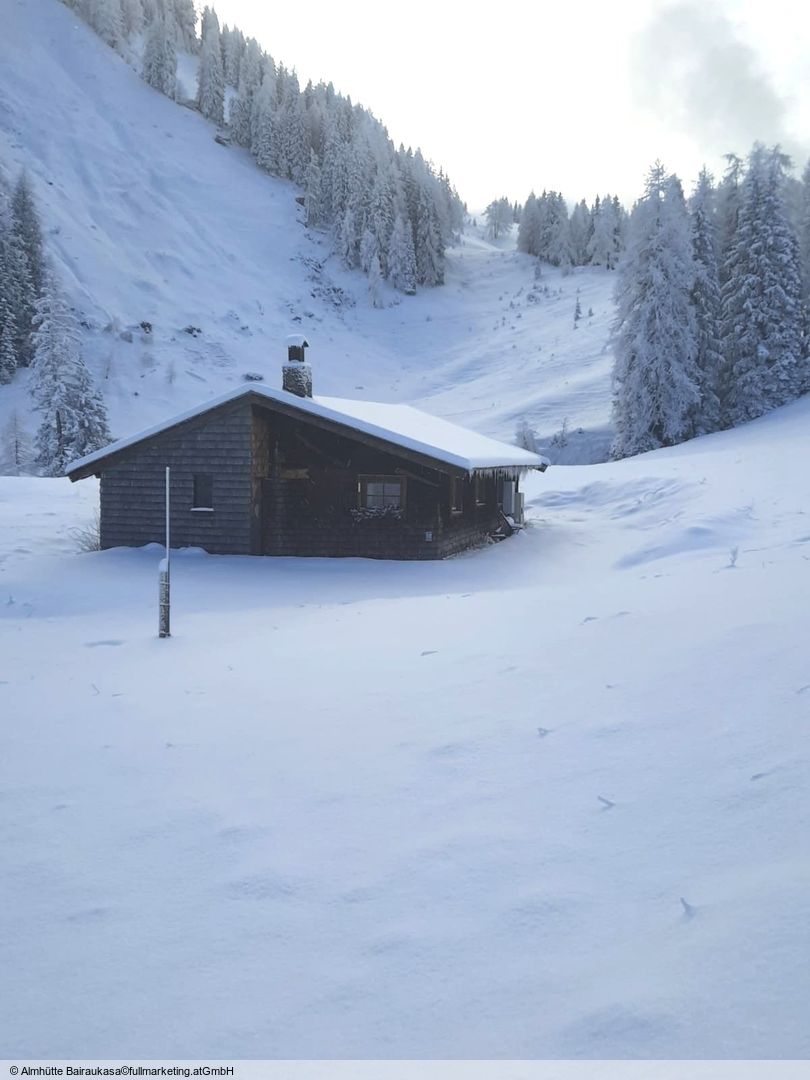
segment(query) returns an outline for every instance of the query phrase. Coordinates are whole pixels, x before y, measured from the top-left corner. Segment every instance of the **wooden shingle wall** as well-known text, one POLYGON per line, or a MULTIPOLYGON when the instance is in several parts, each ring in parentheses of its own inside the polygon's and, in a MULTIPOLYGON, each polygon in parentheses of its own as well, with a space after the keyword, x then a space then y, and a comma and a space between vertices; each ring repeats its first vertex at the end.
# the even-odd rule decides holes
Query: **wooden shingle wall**
POLYGON ((253 554, 251 522, 252 498, 251 461, 252 418, 249 405, 242 401, 232 408, 219 410, 160 434, 118 454, 102 471, 100 489, 102 547, 139 546, 152 542, 163 543, 165 535, 165 466, 171 466, 172 526, 172 547, 199 546, 212 553, 253 554), (192 510, 193 477, 196 472, 213 474, 213 511, 192 510))

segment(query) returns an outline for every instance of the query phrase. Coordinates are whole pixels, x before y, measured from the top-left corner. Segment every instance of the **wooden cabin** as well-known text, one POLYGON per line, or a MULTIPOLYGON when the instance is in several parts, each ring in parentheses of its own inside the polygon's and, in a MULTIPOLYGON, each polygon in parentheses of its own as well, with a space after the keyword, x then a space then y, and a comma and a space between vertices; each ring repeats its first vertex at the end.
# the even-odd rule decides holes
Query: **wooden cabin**
POLYGON ((548 462, 539 456, 480 435, 407 406, 312 396, 312 373, 305 359, 306 341, 297 334, 290 338, 281 391, 251 382, 136 436, 117 442, 72 464, 67 473, 73 482, 92 475, 100 478, 101 547, 136 546, 165 540, 165 469, 170 466, 172 547, 195 546, 219 554, 435 559, 445 557, 494 537, 505 537, 522 524, 522 494, 518 491, 519 477, 529 469, 544 470, 548 462))

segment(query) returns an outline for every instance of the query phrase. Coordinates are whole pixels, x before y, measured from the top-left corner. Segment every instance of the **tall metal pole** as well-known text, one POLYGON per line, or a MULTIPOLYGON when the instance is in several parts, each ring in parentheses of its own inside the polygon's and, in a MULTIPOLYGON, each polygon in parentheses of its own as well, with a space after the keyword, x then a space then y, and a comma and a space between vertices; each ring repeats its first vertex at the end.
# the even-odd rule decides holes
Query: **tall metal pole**
POLYGON ((170 469, 167 465, 165 476, 165 531, 166 539, 164 559, 160 562, 159 579, 159 638, 165 638, 170 636, 170 469))

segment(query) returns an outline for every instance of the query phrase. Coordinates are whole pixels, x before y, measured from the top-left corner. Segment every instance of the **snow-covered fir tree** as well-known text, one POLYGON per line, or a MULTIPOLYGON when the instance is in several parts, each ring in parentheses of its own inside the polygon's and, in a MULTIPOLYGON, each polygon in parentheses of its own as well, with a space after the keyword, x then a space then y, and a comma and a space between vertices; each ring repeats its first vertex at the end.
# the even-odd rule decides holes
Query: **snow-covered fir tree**
POLYGON ((103 402, 81 357, 77 322, 60 291, 54 275, 47 275, 35 318, 33 375, 30 390, 41 419, 35 442, 38 466, 47 475, 63 475, 66 467, 71 461, 107 444, 110 438, 103 402))
POLYGON ((799 233, 803 290, 806 308, 810 299, 810 159, 806 165, 802 175, 801 205, 799 223, 799 233))
POLYGON ((517 246, 519 251, 531 255, 538 255, 541 244, 541 218, 538 200, 533 190, 529 195, 522 210, 518 230, 517 246))
POLYGON ((32 470, 34 463, 33 446, 31 436, 22 424, 17 410, 12 410, 5 425, 0 433, 0 473, 17 476, 27 474, 32 470))
POLYGON ((176 96, 177 78, 177 57, 175 41, 176 36, 171 15, 161 13, 154 18, 147 31, 142 64, 142 77, 148 84, 161 93, 172 99, 176 96))
POLYGON ((26 253, 31 281, 34 293, 38 296, 42 290, 45 270, 43 237, 38 212, 36 208, 31 182, 27 172, 23 170, 14 188, 11 203, 12 225, 21 245, 26 253))
POLYGON ((9 308, 0 300, 0 384, 7 384, 11 381, 17 369, 17 357, 15 345, 16 329, 13 317, 9 308))
POLYGON ((9 325, 17 367, 24 367, 30 363, 32 352, 31 337, 35 307, 38 295, 34 274, 38 275, 41 287, 42 265, 42 238, 27 179, 22 176, 10 202, 0 190, 0 316, 4 325, 9 325), (24 213, 18 213, 23 206, 24 213), (24 192, 24 199, 19 197, 24 192))
POLYGON ((488 239, 495 241, 510 232, 513 222, 513 209, 506 196, 490 203, 485 212, 487 224, 486 234, 488 239))
POLYGON ((323 220, 322 192, 321 183, 321 171, 315 151, 310 149, 310 160, 307 170, 305 182, 305 216, 306 225, 311 228, 319 226, 323 220))
POLYGON ((382 293, 382 276, 379 258, 376 250, 370 259, 368 270, 368 282, 369 296, 371 303, 374 308, 379 308, 383 307, 382 293))
POLYGON ((606 196, 601 199, 597 198, 594 205, 592 217, 592 229, 587 248, 588 259, 591 265, 601 266, 609 270, 615 269, 618 264, 621 247, 622 222, 616 208, 616 204, 611 196, 606 196))
POLYGON ((770 150, 758 143, 750 154, 741 188, 735 229, 726 255, 722 293, 722 334, 727 390, 725 423, 735 425, 791 401, 808 387, 807 366, 803 337, 804 328, 799 243, 785 209, 783 194, 787 161, 777 146, 770 150))
POLYGON ((586 202, 583 198, 574 208, 571 214, 569 226, 570 247, 573 264, 577 266, 585 265, 588 260, 587 246, 590 238, 591 216, 586 202))
POLYGON ((223 71, 226 84, 234 89, 238 88, 241 58, 245 48, 245 37, 238 28, 231 29, 226 25, 222 31, 223 71))
POLYGON ((225 83, 219 24, 217 16, 213 9, 207 7, 203 14, 203 26, 198 73, 198 86, 197 101, 201 113, 216 124, 222 124, 224 120, 225 83))
POLYGON ((400 211, 396 216, 389 246, 388 257, 389 278, 393 286, 400 291, 408 295, 416 293, 416 266, 412 232, 410 223, 400 211))
POLYGON ((540 248, 538 254, 540 258, 567 271, 573 263, 571 248, 568 212, 563 195, 558 192, 545 193, 541 202, 540 248))
POLYGON ((142 0, 121 0, 121 7, 123 34, 125 40, 129 40, 142 31, 144 24, 144 11, 142 0))
POLYGON ((697 345, 696 355, 701 400, 697 428, 699 434, 715 431, 721 426, 721 380, 723 367, 721 345, 721 297, 716 252, 714 213, 714 190, 711 175, 703 168, 690 201, 693 258, 695 266, 695 276, 692 294, 697 345))
POLYGON ((233 137, 238 144, 250 148, 252 139, 252 119, 255 96, 261 85, 263 72, 263 61, 260 48, 255 39, 248 39, 239 66, 238 87, 236 96, 231 100, 228 119, 233 137))
POLYGON ((276 140, 275 109, 275 74, 272 68, 267 64, 261 84, 254 94, 250 127, 251 131, 251 140, 250 147, 258 165, 268 171, 272 171, 277 157, 275 146, 276 140))
POLYGON ((721 286, 725 280, 725 268, 736 231, 740 201, 741 185, 744 173, 744 161, 734 153, 725 154, 726 170, 716 192, 715 202, 716 250, 721 286))
POLYGON ((197 53, 199 46, 197 35, 197 15, 194 0, 164 0, 167 8, 170 12, 176 31, 178 47, 189 53, 197 53))
POLYGON ((644 195, 639 201, 631 217, 628 246, 618 271, 613 414, 615 430, 614 457, 622 457, 677 443, 695 435, 700 402, 700 380, 697 364, 698 343, 692 302, 695 274, 689 218, 680 182, 658 163, 649 172, 644 195))
POLYGON ((121 0, 94 0, 93 20, 92 24, 97 33, 107 44, 116 49, 120 49, 124 40, 124 20, 121 0))

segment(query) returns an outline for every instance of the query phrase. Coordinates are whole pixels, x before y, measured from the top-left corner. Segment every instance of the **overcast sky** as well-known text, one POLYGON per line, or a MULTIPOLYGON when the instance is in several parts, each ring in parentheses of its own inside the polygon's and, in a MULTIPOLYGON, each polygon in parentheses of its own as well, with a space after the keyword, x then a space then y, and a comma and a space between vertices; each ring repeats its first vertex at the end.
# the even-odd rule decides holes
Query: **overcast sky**
POLYGON ((307 4, 260 0, 214 0, 220 19, 255 36, 276 60, 296 69, 302 82, 331 79, 337 89, 370 108, 385 124, 394 141, 421 147, 426 156, 445 169, 473 210, 504 194, 522 202, 531 189, 559 188, 570 201, 608 191, 629 202, 639 193, 649 164, 658 156, 689 185, 703 162, 719 171, 725 151, 745 153, 755 139, 782 143, 802 167, 810 151, 810 23, 799 0, 719 0, 708 2, 649 0, 560 0, 491 4, 487 13, 460 15, 459 6, 436 0, 411 0, 399 10, 375 0, 307 0, 307 4))

